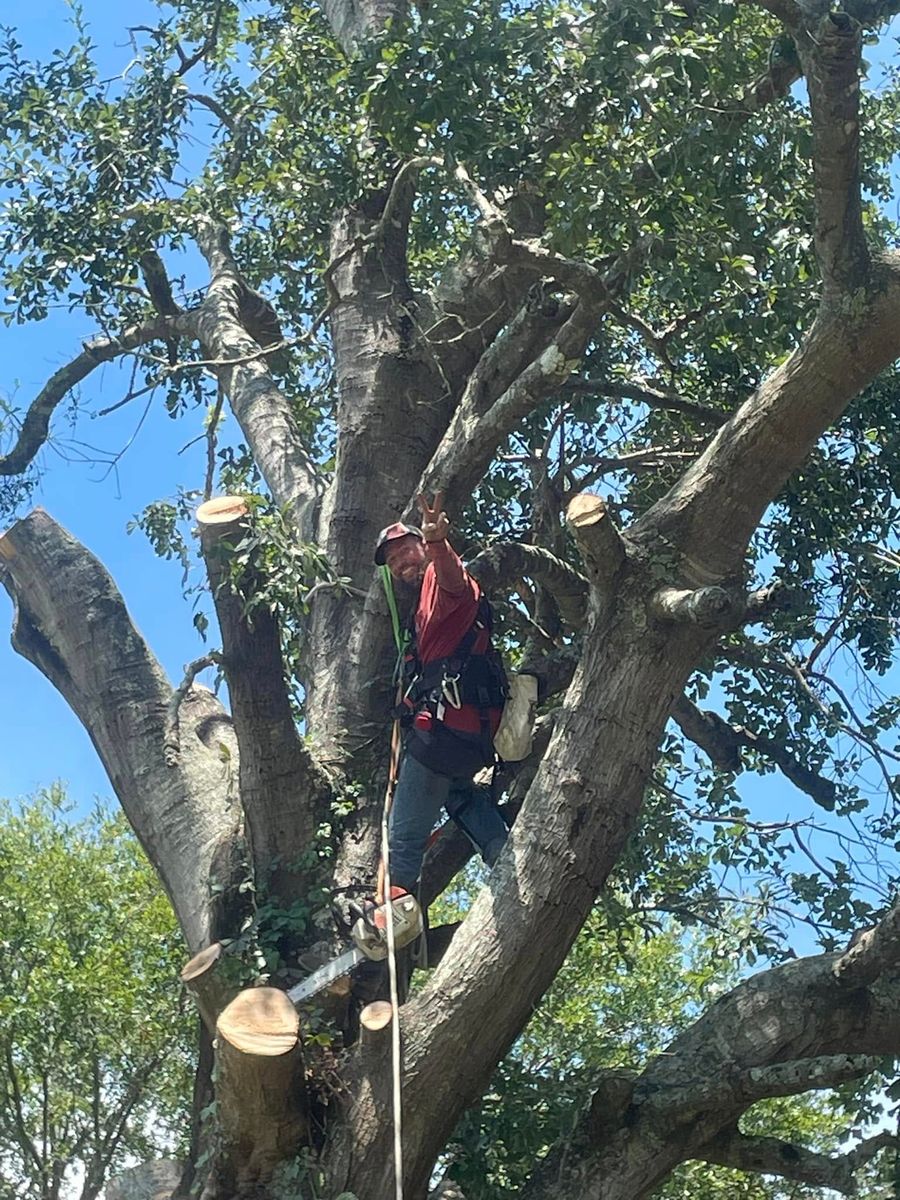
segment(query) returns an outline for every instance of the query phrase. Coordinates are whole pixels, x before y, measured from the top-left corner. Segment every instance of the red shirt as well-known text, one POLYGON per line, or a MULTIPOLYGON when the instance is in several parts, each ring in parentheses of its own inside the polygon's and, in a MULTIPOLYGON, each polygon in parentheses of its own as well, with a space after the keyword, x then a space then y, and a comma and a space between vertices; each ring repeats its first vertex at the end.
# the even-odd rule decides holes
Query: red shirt
MULTIPOLYGON (((468 573, 447 541, 426 542, 426 551, 429 561, 425 571, 415 615, 416 648, 421 665, 452 655, 475 620, 480 596, 480 587, 468 573)), ((444 724, 450 729, 477 734, 481 731, 479 712, 477 706, 465 704, 458 710, 447 704, 443 717, 444 724)), ((491 644, 487 629, 478 632, 471 651, 475 654, 484 654, 491 644)), ((491 731, 495 732, 500 720, 501 709, 490 709, 491 731)))

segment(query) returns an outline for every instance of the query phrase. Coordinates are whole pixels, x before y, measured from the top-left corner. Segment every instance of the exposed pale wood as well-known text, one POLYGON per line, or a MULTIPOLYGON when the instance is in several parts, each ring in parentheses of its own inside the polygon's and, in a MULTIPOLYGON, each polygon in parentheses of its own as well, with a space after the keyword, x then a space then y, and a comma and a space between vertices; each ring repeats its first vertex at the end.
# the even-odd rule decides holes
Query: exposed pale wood
POLYGON ((602 498, 592 493, 580 493, 572 498, 567 508, 566 519, 573 527, 578 528, 595 524, 605 519, 608 514, 607 505, 602 498))
POLYGON ((183 982, 188 983, 212 968, 221 955, 223 949, 220 942, 215 942, 193 956, 181 971, 180 976, 183 982))
POLYGON ((393 1017, 393 1007, 390 1001, 382 1000, 375 1000, 368 1004, 361 1010, 359 1018, 361 1026, 370 1031, 380 1031, 390 1024, 393 1017))
POLYGON ((224 946, 219 942, 215 942, 202 950, 188 961, 180 973, 180 978, 194 996, 202 1018, 211 1032, 215 1032, 218 1016, 236 995, 238 988, 232 983, 224 981, 219 967, 224 946))
POLYGON ((243 496, 221 496, 210 499, 201 504, 196 511, 196 519, 201 526, 214 526, 238 522, 242 518, 249 512, 249 507, 243 496))
POLYGON ((625 562, 626 555, 624 545, 604 500, 593 493, 581 493, 574 496, 567 506, 566 521, 576 540, 591 582, 603 594, 608 592, 616 575, 625 562))
POLYGON ((275 988, 261 987, 241 991, 220 1015, 217 1024, 217 1031, 221 1039, 240 1053, 256 1057, 275 1057, 290 1053, 298 1044, 300 1023, 298 1013, 284 992, 275 988))

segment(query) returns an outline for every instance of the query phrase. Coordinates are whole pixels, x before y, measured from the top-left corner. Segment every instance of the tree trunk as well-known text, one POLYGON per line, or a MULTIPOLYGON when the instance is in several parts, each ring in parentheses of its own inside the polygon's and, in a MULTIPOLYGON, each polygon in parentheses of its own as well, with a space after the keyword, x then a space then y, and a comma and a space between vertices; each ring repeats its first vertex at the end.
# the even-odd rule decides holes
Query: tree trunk
POLYGON ((210 1195, 224 1198, 264 1195, 276 1168, 309 1142, 309 1122, 299 1021, 296 1011, 282 990, 263 987, 242 991, 220 1014, 217 1025, 218 1055, 217 1101, 219 1108, 219 1123, 224 1144, 207 1190, 210 1195))

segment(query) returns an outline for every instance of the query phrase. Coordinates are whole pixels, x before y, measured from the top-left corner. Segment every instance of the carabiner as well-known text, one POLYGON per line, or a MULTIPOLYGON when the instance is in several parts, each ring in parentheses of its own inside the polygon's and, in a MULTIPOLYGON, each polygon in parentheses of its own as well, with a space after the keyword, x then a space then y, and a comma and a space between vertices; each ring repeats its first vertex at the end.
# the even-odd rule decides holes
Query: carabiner
POLYGON ((453 708, 459 710, 462 706, 462 702, 460 697, 458 684, 460 676, 458 674, 454 676, 445 676, 442 681, 442 694, 449 705, 453 708))

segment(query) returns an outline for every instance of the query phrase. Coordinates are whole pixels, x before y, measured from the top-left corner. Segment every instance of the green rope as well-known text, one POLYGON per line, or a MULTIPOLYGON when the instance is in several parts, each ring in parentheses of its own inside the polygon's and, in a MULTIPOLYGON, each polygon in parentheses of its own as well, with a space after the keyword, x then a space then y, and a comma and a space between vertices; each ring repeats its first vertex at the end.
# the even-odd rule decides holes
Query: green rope
POLYGON ((395 598, 390 571, 387 566, 381 566, 380 570, 384 589, 391 618, 394 638, 398 653, 398 660, 403 655, 408 639, 408 632, 402 628, 395 598))

